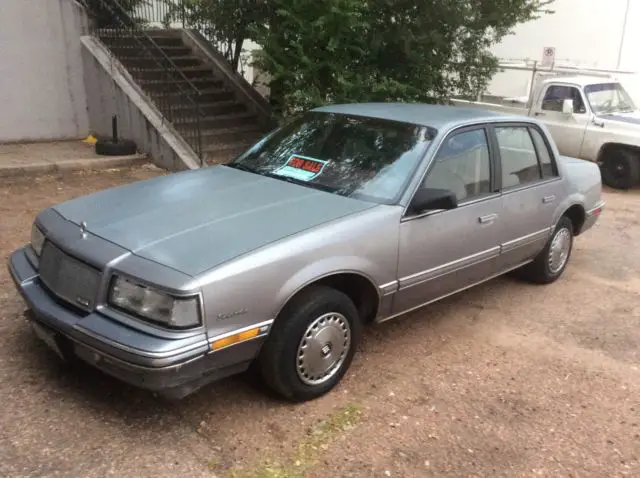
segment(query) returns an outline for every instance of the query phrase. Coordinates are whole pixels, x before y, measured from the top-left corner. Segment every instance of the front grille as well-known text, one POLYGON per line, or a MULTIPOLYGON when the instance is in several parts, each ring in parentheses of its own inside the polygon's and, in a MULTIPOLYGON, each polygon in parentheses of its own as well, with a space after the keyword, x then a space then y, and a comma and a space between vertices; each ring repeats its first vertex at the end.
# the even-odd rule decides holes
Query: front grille
POLYGON ((39 264, 39 272, 41 281, 52 293, 61 299, 85 311, 91 311, 94 307, 101 276, 99 271, 68 255, 47 240, 43 248, 39 264))

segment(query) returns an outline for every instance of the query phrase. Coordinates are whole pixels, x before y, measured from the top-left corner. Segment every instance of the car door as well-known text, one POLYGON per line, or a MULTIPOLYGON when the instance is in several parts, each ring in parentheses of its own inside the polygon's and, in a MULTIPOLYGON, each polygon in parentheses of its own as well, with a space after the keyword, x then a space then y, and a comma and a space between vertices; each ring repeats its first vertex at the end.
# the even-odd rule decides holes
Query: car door
POLYGON ((588 110, 584 97, 580 89, 574 86, 558 84, 549 84, 546 89, 542 100, 534 112, 534 116, 543 121, 549 130, 561 154, 574 157, 580 157, 584 136, 591 117, 588 110), (573 114, 567 115, 562 112, 564 99, 573 99, 574 107, 573 114))
POLYGON ((534 124, 511 123, 509 124, 496 124, 492 130, 496 141, 501 173, 502 205, 503 223, 499 265, 501 270, 512 269, 533 258, 545 245, 551 233, 554 212, 561 197, 562 185, 553 153, 543 132, 534 124))
POLYGON ((500 229, 503 223, 501 212, 501 199, 495 183, 495 167, 487 129, 481 125, 454 131, 447 136, 436 153, 420 187, 450 190, 456 194, 458 205, 455 209, 428 211, 414 215, 406 215, 400 225, 398 276, 399 288, 394 298, 393 311, 399 313, 415 308, 483 280, 495 273, 499 251, 500 229))

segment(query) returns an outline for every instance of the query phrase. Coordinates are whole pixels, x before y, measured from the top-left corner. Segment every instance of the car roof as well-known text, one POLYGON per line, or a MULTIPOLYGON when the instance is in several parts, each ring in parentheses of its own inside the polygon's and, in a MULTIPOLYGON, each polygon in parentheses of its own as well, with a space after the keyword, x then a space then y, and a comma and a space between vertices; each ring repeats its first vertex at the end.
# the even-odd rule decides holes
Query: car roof
POLYGON ((319 107, 312 111, 369 117, 395 121, 406 122, 439 129, 444 129, 463 124, 503 119, 508 120, 514 117, 486 110, 480 108, 412 103, 354 103, 352 104, 341 104, 319 107))

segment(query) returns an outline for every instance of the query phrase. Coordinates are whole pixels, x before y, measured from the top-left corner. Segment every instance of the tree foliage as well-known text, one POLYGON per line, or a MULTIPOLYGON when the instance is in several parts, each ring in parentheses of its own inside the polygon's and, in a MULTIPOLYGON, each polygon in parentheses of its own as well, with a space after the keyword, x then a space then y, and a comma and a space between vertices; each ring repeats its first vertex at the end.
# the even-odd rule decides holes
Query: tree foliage
POLYGON ((187 26, 198 30, 214 44, 232 65, 234 69, 238 68, 243 45, 248 38, 250 30, 259 22, 264 21, 265 13, 265 1, 261 0, 165 0, 165 2, 175 5, 175 13, 181 15, 187 26))
POLYGON ((276 112, 285 115, 326 103, 378 101, 431 102, 444 102, 454 94, 469 95, 483 89, 497 69, 497 59, 490 53, 490 47, 507 35, 516 24, 530 20, 544 11, 551 0, 315 0, 267 0, 266 21, 252 26, 253 39, 263 47, 255 63, 271 77, 271 101, 276 112))

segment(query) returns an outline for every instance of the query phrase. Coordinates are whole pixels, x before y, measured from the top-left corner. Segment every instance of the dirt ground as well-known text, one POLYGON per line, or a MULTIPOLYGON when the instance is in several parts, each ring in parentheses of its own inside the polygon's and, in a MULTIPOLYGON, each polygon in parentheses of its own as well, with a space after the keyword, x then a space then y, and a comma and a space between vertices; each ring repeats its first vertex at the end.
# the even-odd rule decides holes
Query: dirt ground
MULTIPOLYGON (((178 403, 162 401, 87 368, 70 369, 34 337, 24 320, 24 307, 4 266, 0 271, 0 476, 154 476, 318 477, 541 476, 604 477, 640 475, 640 192, 610 192, 606 192, 607 208, 596 227, 577 240, 570 264, 561 280, 550 286, 531 286, 503 277, 401 319, 369 329, 348 376, 336 390, 315 402, 299 405, 284 404, 266 396, 249 376, 235 377, 208 387, 178 403)), ((23 180, 3 180, 0 184, 0 258, 27 241, 33 215, 48 205, 95 190, 157 174, 148 168, 23 180)))

